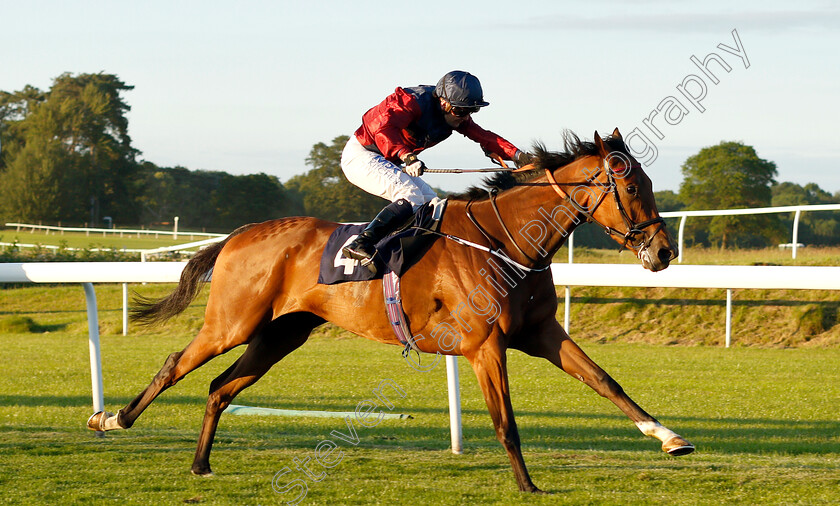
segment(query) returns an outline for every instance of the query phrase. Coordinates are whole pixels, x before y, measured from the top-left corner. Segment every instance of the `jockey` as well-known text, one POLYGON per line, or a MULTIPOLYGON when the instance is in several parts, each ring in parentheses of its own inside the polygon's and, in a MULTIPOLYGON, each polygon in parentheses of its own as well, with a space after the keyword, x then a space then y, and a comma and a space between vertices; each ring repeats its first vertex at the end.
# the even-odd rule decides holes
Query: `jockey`
POLYGON ((450 137, 453 130, 478 143, 488 156, 495 155, 514 162, 517 167, 527 164, 531 156, 496 134, 478 126, 470 116, 489 104, 485 101, 479 79, 465 71, 452 71, 443 76, 435 86, 399 87, 381 103, 367 111, 362 118, 362 124, 351 137, 343 150, 340 164, 343 172, 349 181, 363 190, 391 201, 343 251, 345 257, 359 260, 373 270, 372 258, 375 253, 375 244, 406 222, 420 206, 438 196, 421 177, 427 167, 416 155, 450 137))

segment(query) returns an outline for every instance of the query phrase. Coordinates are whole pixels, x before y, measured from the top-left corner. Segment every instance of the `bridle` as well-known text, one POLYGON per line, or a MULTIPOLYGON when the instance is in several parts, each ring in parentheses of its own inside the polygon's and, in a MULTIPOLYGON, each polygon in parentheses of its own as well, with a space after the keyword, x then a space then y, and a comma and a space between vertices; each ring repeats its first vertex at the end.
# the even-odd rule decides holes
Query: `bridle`
MULTIPOLYGON (((625 239, 618 251, 625 249, 636 250, 638 257, 648 248, 652 240, 665 224, 663 217, 658 217, 638 223, 634 222, 627 212, 621 200, 616 182, 616 174, 605 158, 604 168, 600 167, 587 179, 587 183, 565 183, 565 185, 574 185, 578 187, 588 187, 593 181, 603 190, 591 210, 580 205, 574 198, 564 191, 556 180, 551 169, 546 168, 545 172, 549 184, 562 199, 567 202, 581 215, 588 221, 600 226, 609 236, 616 235, 625 239), (627 231, 623 232, 602 223, 595 218, 594 214, 603 202, 608 193, 612 194, 627 231), (603 169, 607 176, 607 183, 605 188, 597 179, 603 169), (657 225, 656 229, 648 237, 644 236, 644 230, 653 225, 657 225), (634 245, 638 234, 643 234, 643 239, 639 243, 634 245)), ((488 190, 490 203, 500 225, 509 241, 522 256, 534 264, 539 264, 539 260, 528 255, 518 244, 504 222, 496 203, 497 189, 488 190)), ((472 201, 466 205, 466 214, 473 224, 491 244, 498 241, 494 240, 475 219, 470 208, 472 201)), ((527 165, 512 172, 522 172, 534 169, 533 165, 527 165)), ((631 164, 628 170, 641 169, 639 164, 631 164)))
MULTIPOLYGON (((563 190, 550 169, 546 168, 545 172, 549 183, 555 191, 559 195, 589 221, 601 227, 608 236, 616 235, 625 239, 619 251, 625 249, 636 249, 639 255, 649 246, 650 242, 663 227, 665 223, 663 217, 658 217, 638 223, 634 222, 627 212, 621 200, 616 182, 615 172, 610 166, 606 158, 604 164, 604 170, 607 176, 607 186, 601 193, 591 211, 581 205, 563 190), (594 213, 604 200, 608 192, 612 194, 627 231, 624 233, 600 222, 594 217, 594 213), (658 225, 652 234, 642 238, 641 242, 634 247, 633 244, 638 234, 644 234, 644 229, 655 224, 658 225)), ((599 167, 597 171, 589 177, 588 181, 596 181, 601 186, 597 179, 603 169, 599 167)), ((637 164, 631 164, 627 170, 637 169, 641 170, 641 166, 637 164)), ((579 186, 584 186, 580 183, 567 183, 579 186)))

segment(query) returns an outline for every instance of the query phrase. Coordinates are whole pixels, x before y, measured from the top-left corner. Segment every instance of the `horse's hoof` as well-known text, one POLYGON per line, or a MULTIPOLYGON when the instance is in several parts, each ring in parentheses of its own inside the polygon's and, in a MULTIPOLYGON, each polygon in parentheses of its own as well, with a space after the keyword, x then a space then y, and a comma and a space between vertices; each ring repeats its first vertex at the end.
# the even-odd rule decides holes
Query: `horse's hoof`
POLYGON ((546 492, 545 492, 532 483, 527 483, 529 484, 521 485, 520 488, 520 492, 524 492, 538 494, 546 494, 546 492))
POLYGON ((100 411, 95 413, 89 418, 87 422, 87 426, 90 430, 99 431, 105 431, 104 424, 106 419, 115 415, 109 412, 104 411, 100 411))
POLYGON ((675 436, 668 440, 662 444, 662 450, 672 456, 683 456, 692 453, 695 449, 694 445, 679 436, 675 436))
POLYGON ((215 476, 214 475, 214 473, 209 468, 205 470, 201 470, 191 469, 191 473, 194 475, 206 478, 215 476))

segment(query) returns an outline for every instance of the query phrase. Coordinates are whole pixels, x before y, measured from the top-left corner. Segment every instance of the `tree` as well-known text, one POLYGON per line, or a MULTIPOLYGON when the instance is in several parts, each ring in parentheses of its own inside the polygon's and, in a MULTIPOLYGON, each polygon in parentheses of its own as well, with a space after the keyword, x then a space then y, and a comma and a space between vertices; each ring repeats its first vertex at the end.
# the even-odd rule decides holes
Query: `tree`
POLYGON ((263 221, 293 214, 297 209, 294 205, 286 196, 286 190, 277 178, 263 173, 250 175, 236 176, 225 174, 222 178, 212 200, 216 203, 218 221, 217 225, 231 230, 243 224, 263 221))
POLYGON ((337 221, 369 221, 387 203, 384 199, 371 195, 352 184, 344 176, 340 168, 341 153, 349 137, 345 135, 334 138, 331 145, 320 143, 314 145, 305 163, 313 168, 305 174, 292 177, 285 186, 303 200, 304 211, 306 215, 337 221))
MULTIPOLYGON (((840 243, 840 214, 836 211, 829 211, 815 212, 814 211, 802 213, 799 224, 798 241, 808 244, 817 245, 834 245, 840 243)), ((772 206, 809 205, 840 203, 840 195, 833 196, 814 183, 809 183, 804 186, 789 182, 785 182, 772 186, 772 206)), ((782 215, 781 220, 788 231, 792 229, 793 213, 789 215, 782 215)))
POLYGON ((174 216, 179 216, 181 225, 186 228, 201 229, 223 232, 229 231, 243 224, 303 213, 303 205, 293 198, 276 177, 264 174, 232 175, 225 172, 196 170, 192 171, 182 167, 168 168, 159 167, 148 161, 141 165, 139 176, 133 183, 137 190, 143 221, 150 224, 171 222, 174 216))
POLYGON ((132 176, 137 167, 135 160, 138 151, 131 147, 131 140, 128 134, 128 121, 125 115, 131 108, 122 100, 121 93, 133 89, 113 75, 100 73, 77 75, 63 74, 55 80, 46 104, 55 110, 61 122, 59 135, 69 151, 77 156, 79 169, 76 173, 79 192, 76 202, 91 203, 90 222, 99 222, 101 217, 96 211, 109 214, 117 221, 134 221, 136 215, 131 206, 133 196, 128 194, 125 184, 132 176))
POLYGON ((62 186, 67 183, 64 177, 64 170, 70 162, 66 153, 59 142, 43 139, 36 139, 24 146, 4 172, 0 189, 0 194, 8 218, 20 222, 30 222, 44 220, 60 220, 61 211, 65 204, 62 200, 62 186))
MULTIPOLYGON (((722 142, 715 146, 703 148, 699 153, 687 159, 682 167, 684 179, 680 187, 679 197, 691 210, 765 207, 771 204, 771 186, 777 173, 776 164, 758 157, 753 147, 737 142, 722 142)), ((784 233, 777 216, 771 215, 753 215, 749 216, 724 216, 714 217, 709 220, 692 220, 689 232, 694 232, 695 240, 706 235, 709 243, 719 243, 722 249, 730 242, 740 245, 754 245, 782 237, 784 233)))
POLYGON ((98 222, 102 214, 110 214, 115 220, 134 221, 137 214, 127 184, 137 167, 135 157, 138 152, 131 147, 126 114, 130 107, 122 100, 121 93, 133 89, 113 75, 100 73, 79 75, 63 74, 56 78, 49 92, 44 93, 30 86, 19 92, 0 94, 0 118, 2 122, 3 150, 0 180, 4 198, 4 214, 32 220, 49 219, 58 216, 76 222, 98 222), (54 207, 47 208, 37 202, 45 174, 60 184, 57 189, 59 196, 49 195, 54 207))
POLYGON ((678 211, 684 209, 687 205, 680 199, 679 195, 671 190, 654 191, 655 200, 658 211, 663 212, 678 211))
POLYGON ((23 90, 13 93, 0 91, 0 146, 0 173, 6 168, 6 160, 12 160, 24 144, 23 137, 24 130, 20 125, 21 121, 26 118, 30 111, 38 104, 46 100, 46 94, 28 84, 23 90))
POLYGON ((809 183, 803 186, 790 182, 784 182, 774 185, 771 189, 773 206, 812 205, 837 203, 840 199, 840 195, 833 196, 828 192, 821 189, 816 183, 809 183))
MULTIPOLYGON (((160 168, 151 162, 144 161, 141 165, 133 184, 135 188, 134 192, 137 196, 136 201, 140 209, 139 214, 141 222, 147 224, 160 223, 171 219, 175 216, 181 216, 178 209, 179 205, 188 196, 183 193, 184 188, 177 183, 176 172, 181 168, 171 169, 160 168)), ((188 172, 186 168, 181 170, 188 172)))

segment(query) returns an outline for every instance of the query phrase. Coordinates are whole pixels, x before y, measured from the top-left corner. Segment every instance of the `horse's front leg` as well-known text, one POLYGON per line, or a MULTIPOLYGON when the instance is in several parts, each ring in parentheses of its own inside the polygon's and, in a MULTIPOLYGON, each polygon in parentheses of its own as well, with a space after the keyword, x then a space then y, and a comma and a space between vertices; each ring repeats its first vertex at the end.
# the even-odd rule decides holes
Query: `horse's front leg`
POLYGON ((520 445, 520 440, 511 403, 506 363, 505 351, 499 345, 488 340, 476 353, 469 353, 466 357, 471 363, 481 388, 494 425, 497 437, 505 449, 509 457, 518 486, 520 491, 535 492, 541 492, 532 482, 524 462, 520 445))
POLYGON ((673 456, 685 455, 694 451, 694 445, 661 424, 631 399, 619 384, 600 367, 572 340, 558 322, 550 320, 536 332, 525 336, 509 345, 513 348, 518 349, 530 355, 545 358, 567 373, 588 385, 600 395, 610 400, 624 412, 636 425, 643 434, 659 439, 662 443, 662 450, 673 456))

